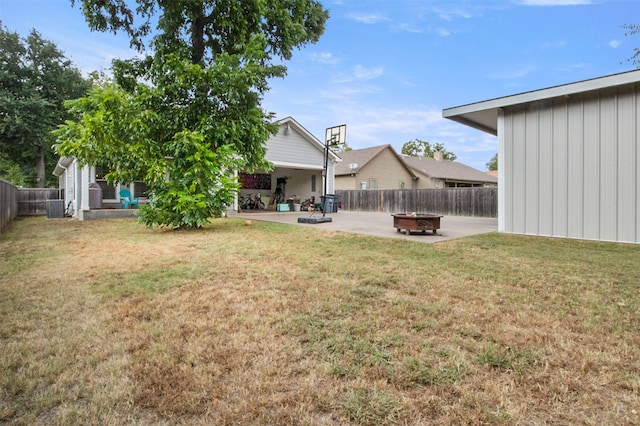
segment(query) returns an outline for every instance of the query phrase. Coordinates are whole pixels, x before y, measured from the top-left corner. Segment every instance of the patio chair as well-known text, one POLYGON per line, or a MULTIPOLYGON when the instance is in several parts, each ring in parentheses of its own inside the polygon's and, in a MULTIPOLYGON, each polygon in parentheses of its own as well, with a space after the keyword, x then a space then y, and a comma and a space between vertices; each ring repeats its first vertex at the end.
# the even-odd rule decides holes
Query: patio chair
POLYGON ((119 192, 121 202, 122 202, 124 210, 129 208, 129 206, 134 206, 139 207, 139 202, 138 197, 132 198, 130 191, 127 189, 123 189, 119 192))

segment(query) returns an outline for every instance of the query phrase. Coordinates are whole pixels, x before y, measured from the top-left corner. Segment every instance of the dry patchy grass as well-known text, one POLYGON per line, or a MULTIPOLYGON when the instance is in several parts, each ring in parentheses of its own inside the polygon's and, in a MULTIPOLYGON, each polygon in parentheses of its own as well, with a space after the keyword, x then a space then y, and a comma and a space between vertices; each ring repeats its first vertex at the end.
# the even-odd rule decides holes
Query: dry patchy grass
POLYGON ((63 220, 25 219, 16 221, 0 239, 0 369, 0 424, 299 424, 318 425, 363 424, 640 424, 640 275, 638 246, 488 234, 434 245, 354 235, 293 226, 257 222, 246 228, 240 220, 220 219, 198 232, 151 231, 129 220, 89 222, 63 220))

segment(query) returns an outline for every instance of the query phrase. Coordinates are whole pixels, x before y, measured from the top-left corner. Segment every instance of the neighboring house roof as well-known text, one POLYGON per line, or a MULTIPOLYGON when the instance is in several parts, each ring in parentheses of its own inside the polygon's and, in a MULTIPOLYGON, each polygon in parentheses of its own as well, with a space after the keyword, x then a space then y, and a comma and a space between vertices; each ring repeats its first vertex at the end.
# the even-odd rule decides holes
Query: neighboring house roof
POLYGON ((431 177, 437 179, 471 182, 480 182, 497 184, 497 178, 489 175, 488 174, 461 163, 445 160, 437 160, 431 157, 402 156, 403 160, 412 168, 420 173, 431 177))
POLYGON ((629 84, 634 84, 640 81, 640 70, 626 72, 607 76, 523 93, 465 105, 449 108, 443 110, 443 117, 497 136, 497 121, 499 110, 506 107, 562 96, 569 96, 581 93, 629 84))
POLYGON ((400 164, 404 166, 412 177, 416 176, 412 169, 404 162, 402 157, 396 152, 390 144, 361 149, 344 151, 340 155, 342 159, 342 162, 337 164, 335 170, 335 176, 341 176, 345 175, 356 174, 364 167, 376 157, 385 150, 390 150, 398 159, 400 164))

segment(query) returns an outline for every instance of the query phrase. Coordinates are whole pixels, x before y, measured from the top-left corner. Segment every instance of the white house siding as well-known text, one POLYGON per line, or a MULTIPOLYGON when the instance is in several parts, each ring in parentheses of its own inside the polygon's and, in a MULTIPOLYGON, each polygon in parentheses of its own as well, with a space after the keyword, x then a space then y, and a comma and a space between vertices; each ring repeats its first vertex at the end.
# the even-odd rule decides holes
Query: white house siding
POLYGON ((640 164, 640 149, 637 142, 640 132, 640 84, 634 84, 506 107, 499 114, 500 153, 503 157, 500 183, 499 226, 501 231, 526 234, 624 242, 640 242, 640 174, 637 169, 640 164))
POLYGON ((265 158, 276 165, 289 166, 293 167, 320 170, 324 168, 324 153, 322 149, 315 147, 299 133, 292 129, 289 134, 285 134, 285 126, 280 126, 279 132, 268 140, 266 144, 266 154, 265 158))
MULTIPOLYGON (((314 196, 319 203, 319 198, 323 193, 324 177, 323 179, 325 157, 324 148, 321 142, 311 142, 312 135, 304 136, 305 130, 299 127, 295 122, 285 119, 280 126, 277 134, 273 136, 267 141, 265 158, 274 164, 275 168, 272 173, 272 187, 275 188, 277 177, 284 176, 288 178, 285 199, 294 195, 303 200, 314 196), (314 174, 316 180, 315 191, 312 191, 311 179, 314 174)), ((335 193, 333 177, 335 164, 331 154, 327 166, 328 171, 327 188, 326 193, 330 194, 335 193)))

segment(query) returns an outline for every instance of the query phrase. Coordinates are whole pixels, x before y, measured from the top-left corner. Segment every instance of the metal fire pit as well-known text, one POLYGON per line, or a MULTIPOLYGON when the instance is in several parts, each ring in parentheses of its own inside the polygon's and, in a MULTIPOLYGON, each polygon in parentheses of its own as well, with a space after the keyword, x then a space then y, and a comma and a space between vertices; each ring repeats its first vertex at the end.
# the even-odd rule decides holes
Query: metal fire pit
POLYGON ((398 213, 392 215, 394 219, 394 226, 397 230, 397 232, 402 232, 403 229, 408 236, 413 231, 420 231, 425 234, 429 230, 433 231, 433 235, 437 235, 437 231, 440 227, 440 221, 441 215, 417 213, 398 213))

